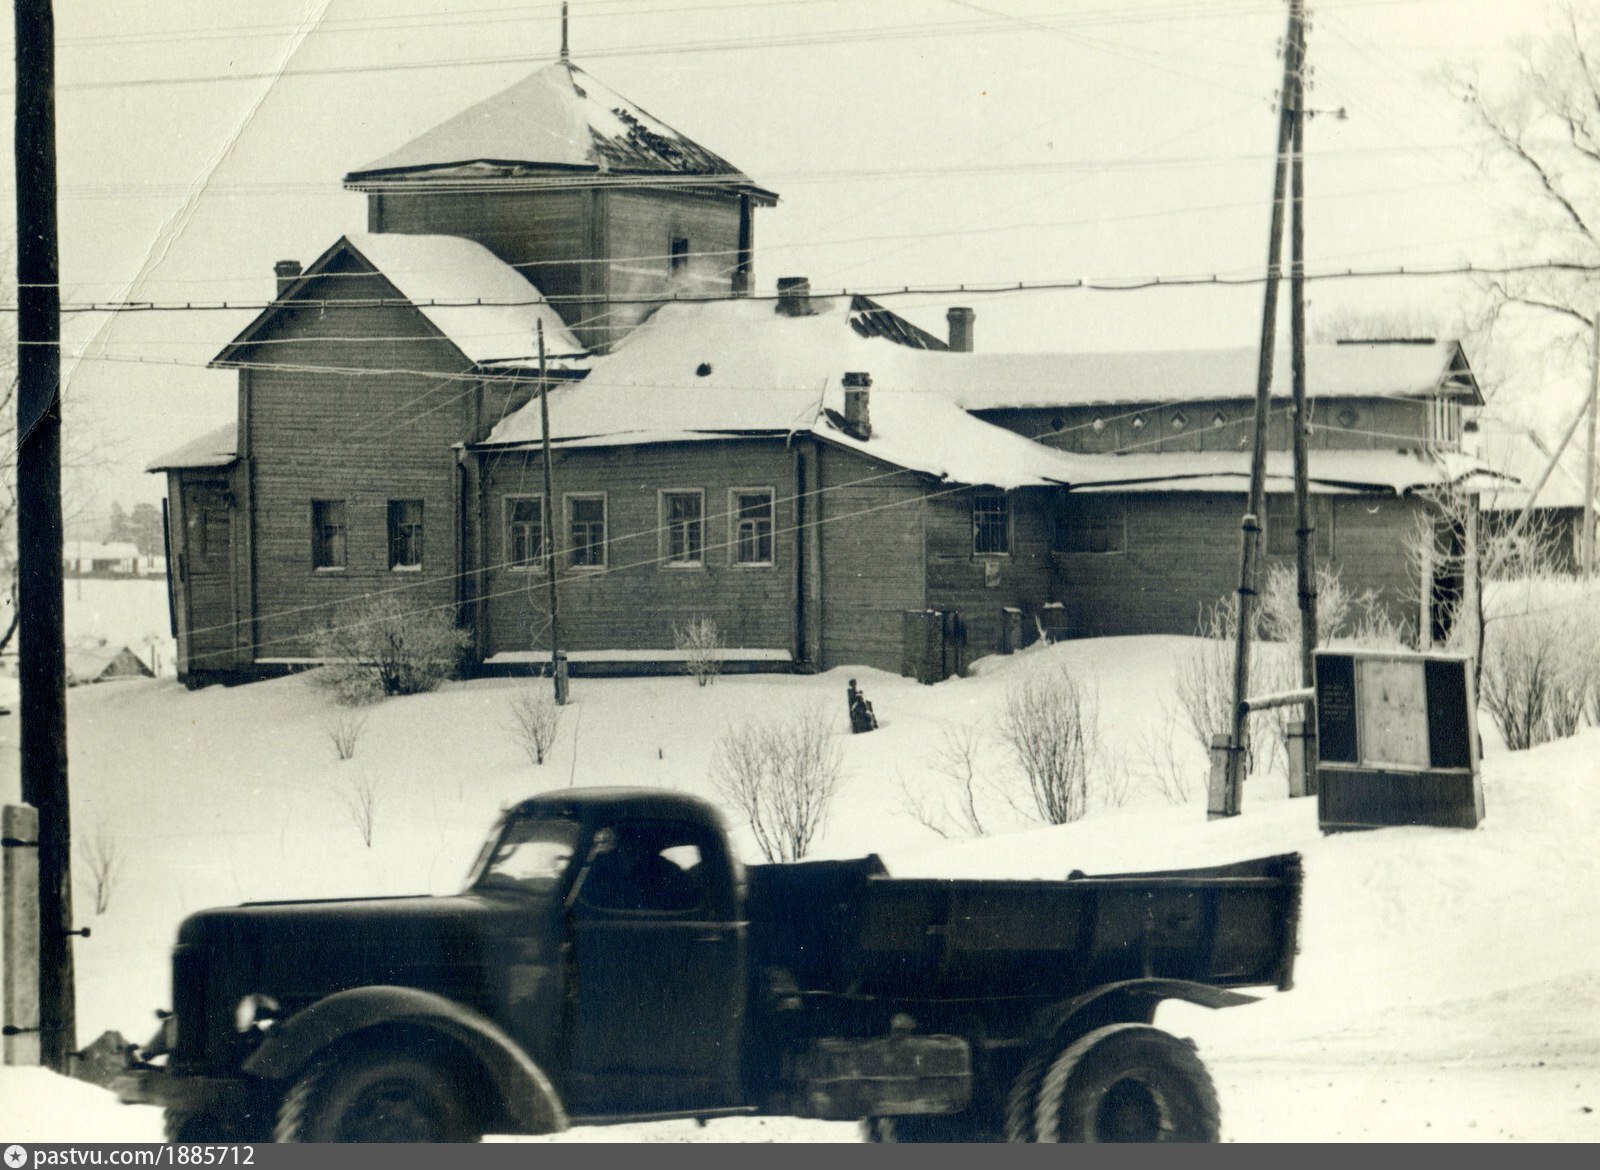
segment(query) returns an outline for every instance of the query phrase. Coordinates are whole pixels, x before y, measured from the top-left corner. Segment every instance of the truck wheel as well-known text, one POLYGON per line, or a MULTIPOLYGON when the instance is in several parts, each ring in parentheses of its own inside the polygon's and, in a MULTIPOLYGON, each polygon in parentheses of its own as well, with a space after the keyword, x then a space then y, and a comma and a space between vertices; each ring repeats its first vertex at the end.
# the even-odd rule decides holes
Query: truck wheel
POLYGON ((466 1098, 449 1071, 433 1063, 379 1049, 318 1063, 289 1090, 280 1108, 275 1133, 276 1142, 407 1142, 450 1143, 473 1142, 481 1139, 466 1098))
POLYGON ((918 1144, 966 1144, 998 1141, 998 1135, 968 1113, 950 1115, 911 1115, 872 1117, 860 1122, 862 1140, 869 1143, 918 1144))
POLYGON ((192 1111, 168 1108, 164 1113, 164 1138, 168 1144, 253 1144, 271 1141, 273 1129, 269 1114, 247 1113, 239 1118, 201 1111, 192 1111))
POLYGON ((1122 1023, 1099 1028, 1076 1040, 1053 1061, 1040 1084, 1035 1118, 1038 1142, 1216 1142, 1220 1140, 1220 1111, 1212 1080, 1192 1048, 1178 1038, 1146 1024, 1122 1023))
POLYGON ((1013 1084, 1007 1103, 1006 1124, 1006 1141, 1013 1143, 1032 1143, 1038 1140, 1035 1117, 1039 1085, 1051 1061, 1050 1053, 1032 1055, 1024 1064, 1013 1084))

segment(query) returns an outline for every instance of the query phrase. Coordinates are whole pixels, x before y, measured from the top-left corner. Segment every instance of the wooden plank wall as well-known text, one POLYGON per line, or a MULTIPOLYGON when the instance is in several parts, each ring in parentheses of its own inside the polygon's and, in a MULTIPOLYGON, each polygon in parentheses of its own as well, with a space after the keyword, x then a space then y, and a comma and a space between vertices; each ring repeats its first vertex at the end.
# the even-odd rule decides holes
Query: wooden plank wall
MULTIPOLYGON (((453 506, 454 453, 451 448, 471 422, 473 385, 447 376, 464 369, 467 361, 452 345, 441 340, 421 312, 406 306, 314 309, 282 314, 245 356, 254 362, 439 372, 357 376, 303 370, 252 371, 243 424, 247 431, 254 499, 258 657, 294 657, 312 654, 315 641, 310 634, 336 612, 340 604, 375 591, 391 591, 417 611, 452 606, 458 560, 456 515, 453 506), (425 556, 421 573, 390 571, 387 558, 387 502, 391 499, 423 499, 425 556), (310 503, 313 498, 345 499, 347 512, 347 566, 342 571, 317 571, 311 567, 310 503)), ((399 298, 392 284, 367 269, 365 274, 312 282, 304 294, 310 298, 399 298)), ((364 270, 349 260, 336 266, 336 272, 361 274, 364 270)))
POLYGON ((971 660, 1003 649, 1003 609, 1016 606, 1032 616, 1052 598, 1050 594, 1053 574, 1050 546, 1058 492, 1052 489, 1025 489, 1009 493, 1011 520, 1011 553, 1006 556, 974 556, 971 512, 974 492, 936 493, 927 500, 927 603, 930 608, 959 612, 967 631, 967 659, 971 660), (996 567, 986 570, 986 561, 996 567))
MULTIPOLYGON (((559 568, 562 639, 568 649, 667 649, 673 646, 673 627, 700 615, 715 620, 727 646, 793 650, 795 626, 796 547, 794 493, 794 454, 781 439, 734 442, 694 442, 558 451, 553 468, 557 499, 571 493, 606 493, 609 565, 603 574, 559 568), (660 490, 703 490, 705 565, 700 568, 664 568, 657 498, 660 490), (775 501, 775 564, 767 567, 734 564, 729 492, 734 488, 773 488, 775 501)), ((537 452, 485 456, 484 552, 489 568, 485 576, 488 653, 549 648, 547 590, 544 572, 508 568, 503 500, 510 495, 542 495, 542 464, 537 452)), ((563 521, 557 546, 558 555, 566 541, 563 521)))
MULTIPOLYGON (((738 195, 703 193, 681 190, 606 191, 606 277, 609 295, 622 301, 655 296, 726 293, 732 290, 739 245, 740 212, 738 195), (673 277, 667 257, 671 239, 686 239, 691 254, 685 271, 673 277)), ((609 321, 611 335, 618 338, 644 320, 653 309, 649 304, 613 304, 609 321)))

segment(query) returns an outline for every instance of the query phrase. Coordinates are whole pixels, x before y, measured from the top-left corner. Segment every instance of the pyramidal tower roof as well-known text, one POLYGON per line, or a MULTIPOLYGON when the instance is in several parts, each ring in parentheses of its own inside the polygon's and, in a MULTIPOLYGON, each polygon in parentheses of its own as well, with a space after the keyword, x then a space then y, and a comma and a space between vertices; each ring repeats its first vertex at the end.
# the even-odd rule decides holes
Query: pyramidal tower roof
POLYGON ((673 176, 731 187, 772 203, 776 198, 727 161, 602 84, 564 57, 436 126, 396 150, 346 175, 345 185, 358 190, 380 190, 393 185, 459 186, 490 189, 515 180, 566 174, 575 185, 595 186, 594 175, 609 176, 618 186, 637 181, 636 176, 673 176))

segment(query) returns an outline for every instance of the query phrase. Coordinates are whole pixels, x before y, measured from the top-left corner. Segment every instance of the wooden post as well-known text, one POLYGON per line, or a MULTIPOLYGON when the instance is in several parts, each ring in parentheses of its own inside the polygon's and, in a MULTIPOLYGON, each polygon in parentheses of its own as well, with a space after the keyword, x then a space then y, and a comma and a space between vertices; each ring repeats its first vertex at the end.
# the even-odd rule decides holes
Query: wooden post
POLYGON ((40 1064, 39 1005, 39 895, 38 814, 29 805, 6 805, 0 815, 0 910, 4 920, 4 966, 0 992, 4 1028, 3 1064, 33 1066, 40 1064))
POLYGON ((1227 735, 1217 735, 1212 737, 1210 749, 1210 769, 1208 783, 1208 820, 1237 815, 1239 790, 1229 784, 1230 758, 1234 753, 1231 738, 1227 735))
POLYGON ((1293 797, 1302 797, 1314 794, 1314 761, 1309 756, 1307 749, 1309 729, 1312 725, 1309 720, 1293 720, 1286 725, 1286 748, 1288 772, 1288 796, 1293 797))
POLYGON ((544 554, 548 595, 552 673, 554 681, 554 696, 557 704, 564 706, 569 699, 565 657, 561 650, 559 631, 559 609, 555 546, 555 505, 548 400, 548 383, 546 353, 543 325, 541 319, 537 324, 540 407, 541 412, 544 502, 544 554))
MULTIPOLYGON (((1314 657, 1318 641, 1318 627, 1315 549, 1315 527, 1309 492, 1308 443, 1304 250, 1304 69, 1304 31, 1302 26, 1292 94, 1293 108, 1290 208, 1290 305, 1293 408, 1292 427, 1293 479, 1296 520, 1297 587, 1300 621, 1300 683, 1305 688, 1314 685, 1314 657)), ((1306 789, 1296 792, 1291 784, 1291 795, 1305 795, 1306 789)))
POLYGON ((1600 311, 1592 319, 1590 398, 1587 413, 1588 418, 1584 484, 1584 495, 1580 541, 1580 574, 1587 580, 1594 572, 1596 464, 1597 413, 1600 409, 1600 311))
POLYGON ((60 317, 55 128, 54 27, 51 0, 15 0, 15 178, 17 221, 17 552, 19 635, 21 796, 38 811, 40 1046, 42 1064, 65 1073, 76 1042, 65 676, 63 534, 61 499, 60 317))

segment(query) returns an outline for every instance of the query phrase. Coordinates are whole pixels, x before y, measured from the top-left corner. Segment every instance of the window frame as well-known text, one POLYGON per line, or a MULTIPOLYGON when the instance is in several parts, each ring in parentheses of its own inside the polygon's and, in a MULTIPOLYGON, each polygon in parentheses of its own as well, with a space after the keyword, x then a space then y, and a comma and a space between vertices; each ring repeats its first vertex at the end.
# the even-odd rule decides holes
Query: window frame
POLYGON ((1127 508, 1125 504, 1116 504, 1113 509, 1099 503, 1091 514, 1076 510, 1057 515, 1052 542, 1052 554, 1072 556, 1108 556, 1125 555, 1128 544, 1127 508), (1108 540, 1105 548, 1069 547, 1070 542, 1064 538, 1068 533, 1102 531, 1115 534, 1115 541, 1108 540), (1068 524, 1069 518, 1080 521, 1076 525, 1068 524))
POLYGON ((310 501, 311 553, 311 568, 314 573, 346 572, 349 562, 349 540, 348 503, 346 499, 330 497, 313 497, 310 501), (319 524, 319 508, 337 504, 342 519, 338 527, 340 537, 340 560, 324 564, 319 562, 319 554, 322 548, 322 524, 319 524))
POLYGON ((668 276, 676 276, 687 273, 690 267, 690 260, 691 252, 689 239, 685 236, 669 235, 668 252, 668 276))
POLYGON ((729 557, 731 566, 741 569, 760 569, 773 568, 777 566, 776 523, 776 492, 772 486, 731 487, 728 493, 729 557), (742 560, 740 528, 743 521, 740 514, 739 496, 764 496, 767 504, 767 540, 769 555, 766 560, 742 560))
POLYGON ((1011 506, 1010 493, 996 488, 973 491, 969 509, 971 553, 974 558, 1011 557, 1013 544, 1013 510, 1011 506), (979 545, 980 524, 979 520, 980 502, 997 498, 1002 504, 1002 532, 1004 543, 1004 549, 980 550, 979 545))
POLYGON ((426 518, 425 500, 421 498, 393 498, 386 501, 386 556, 389 572, 423 572, 425 554, 426 518), (414 562, 397 562, 395 555, 397 530, 396 507, 415 503, 418 518, 414 524, 416 545, 414 562))
POLYGON ((658 569, 675 571, 704 569, 706 565, 706 535, 705 492, 704 488, 665 488, 657 490, 658 542, 658 569), (696 554, 693 559, 672 560, 671 551, 671 518, 668 512, 668 502, 671 497, 694 498, 698 505, 698 514, 693 523, 698 528, 696 554))
POLYGON ((546 572, 548 543, 550 539, 547 510, 543 493, 518 492, 502 496, 502 568, 511 572, 542 574, 546 572), (537 550, 532 555, 531 560, 524 562, 515 561, 512 556, 513 536, 513 509, 516 504, 531 501, 538 505, 540 538, 537 550))
MULTIPOLYGON (((567 543, 563 553, 568 570, 584 572, 603 571, 609 567, 609 512, 608 493, 602 492, 573 492, 563 493, 563 520, 567 543), (601 504, 599 555, 599 562, 578 562, 573 559, 580 545, 572 540, 573 516, 573 504, 578 501, 599 500, 601 504)), ((595 547, 591 542, 586 542, 580 547, 587 548, 595 547)))

